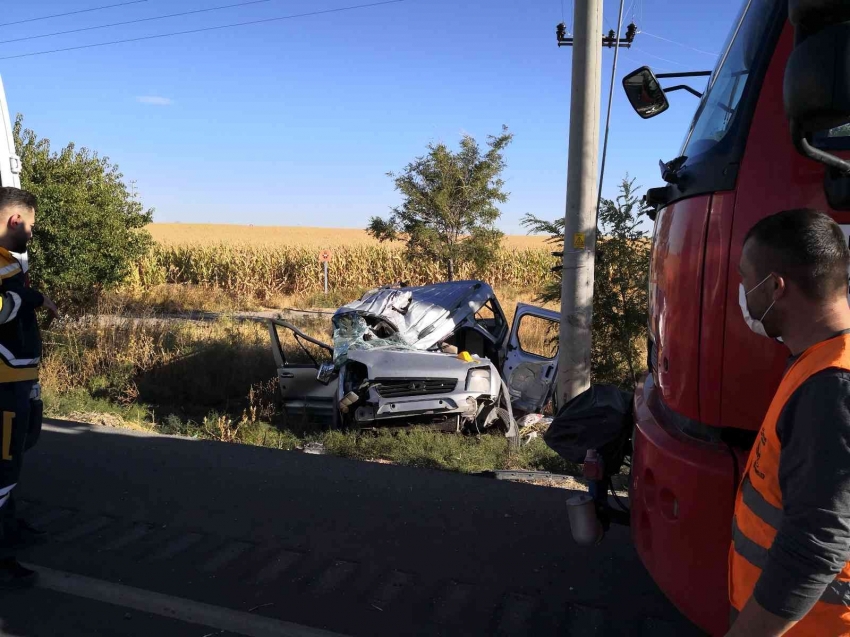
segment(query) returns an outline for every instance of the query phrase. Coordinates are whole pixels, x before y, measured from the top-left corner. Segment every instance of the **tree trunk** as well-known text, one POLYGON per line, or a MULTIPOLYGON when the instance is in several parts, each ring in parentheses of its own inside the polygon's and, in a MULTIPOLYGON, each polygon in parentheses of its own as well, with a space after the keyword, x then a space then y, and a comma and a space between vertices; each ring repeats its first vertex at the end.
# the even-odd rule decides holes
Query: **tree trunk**
POLYGON ((449 258, 446 263, 447 267, 447 281, 454 281, 454 258, 449 258))

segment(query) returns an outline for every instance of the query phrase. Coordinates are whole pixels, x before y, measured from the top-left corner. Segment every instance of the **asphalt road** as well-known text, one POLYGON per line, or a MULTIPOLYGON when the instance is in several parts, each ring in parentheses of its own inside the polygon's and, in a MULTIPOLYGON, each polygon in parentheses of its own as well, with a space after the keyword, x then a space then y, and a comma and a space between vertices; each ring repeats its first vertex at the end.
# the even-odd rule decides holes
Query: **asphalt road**
POLYGON ((198 441, 67 423, 52 423, 27 457, 18 493, 23 515, 51 532, 53 541, 21 555, 22 560, 45 570, 44 585, 31 591, 0 594, 0 634, 26 637, 68 635, 317 635, 311 628, 352 636, 445 635, 598 635, 699 635, 664 598, 643 569, 624 529, 615 528, 602 545, 591 549, 576 547, 570 538, 563 490, 452 474, 236 445, 198 441))

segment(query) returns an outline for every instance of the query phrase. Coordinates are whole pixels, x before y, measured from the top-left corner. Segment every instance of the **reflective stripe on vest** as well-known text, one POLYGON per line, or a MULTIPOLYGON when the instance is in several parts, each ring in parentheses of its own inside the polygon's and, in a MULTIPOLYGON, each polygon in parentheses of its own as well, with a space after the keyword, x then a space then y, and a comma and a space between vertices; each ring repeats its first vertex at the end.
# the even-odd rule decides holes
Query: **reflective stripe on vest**
MULTIPOLYGON (((842 335, 815 345, 802 354, 786 373, 766 414, 743 475, 736 499, 732 530, 733 539, 729 555, 729 576, 730 600, 733 607, 740 611, 752 595, 756 584, 767 562, 769 551, 782 521, 782 496, 778 475, 781 444, 776 433, 776 426, 783 409, 796 390, 810 377, 827 369, 841 369, 850 371, 850 335, 842 335)), ((850 634, 850 562, 848 562, 824 592, 815 606, 787 635, 850 634)))
MULTIPOLYGON (((767 561, 768 549, 763 548, 744 534, 737 525, 737 520, 733 519, 733 548, 739 555, 758 568, 763 570, 767 561)), ((825 603, 850 606, 850 582, 836 579, 826 589, 819 600, 825 603)))

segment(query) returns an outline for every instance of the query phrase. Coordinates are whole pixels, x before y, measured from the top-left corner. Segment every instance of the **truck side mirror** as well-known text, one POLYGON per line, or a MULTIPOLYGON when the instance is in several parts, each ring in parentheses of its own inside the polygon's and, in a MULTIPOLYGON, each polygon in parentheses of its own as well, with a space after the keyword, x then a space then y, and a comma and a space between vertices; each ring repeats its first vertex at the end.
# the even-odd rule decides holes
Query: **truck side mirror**
POLYGON ((807 38, 795 47, 788 60, 784 77, 783 96, 786 113, 806 133, 830 129, 850 121, 850 22, 830 26, 807 38))
POLYGON ((850 5, 844 0, 789 0, 788 5, 789 21, 794 25, 798 35, 804 36, 797 38, 798 42, 804 39, 805 35, 814 33, 825 26, 850 20, 850 5))
MULTIPOLYGON (((783 89, 783 99, 786 113, 790 121, 792 141, 799 153, 828 167, 827 178, 850 178, 850 162, 811 145, 811 136, 813 132, 826 130, 850 122, 850 23, 841 23, 829 26, 798 41, 786 65, 783 89)), ((831 190, 835 193, 834 189, 827 187, 827 195, 831 190)), ((836 206, 849 204, 836 202, 836 206)))
POLYGON ((644 66, 625 76, 622 82, 626 95, 630 103, 639 116, 646 119, 656 116, 669 108, 669 103, 665 94, 653 72, 649 67, 644 66))

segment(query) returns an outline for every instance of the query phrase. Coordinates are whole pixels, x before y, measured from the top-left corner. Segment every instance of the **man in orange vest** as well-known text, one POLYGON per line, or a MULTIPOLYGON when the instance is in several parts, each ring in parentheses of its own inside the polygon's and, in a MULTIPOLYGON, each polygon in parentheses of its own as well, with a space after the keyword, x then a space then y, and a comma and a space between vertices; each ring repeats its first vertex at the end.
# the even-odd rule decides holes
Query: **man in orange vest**
POLYGON ((850 308, 847 297, 850 250, 841 228, 826 214, 809 210, 787 210, 761 220, 746 235, 739 270, 742 281, 738 297, 744 318, 754 333, 782 341, 791 353, 789 365, 765 417, 746 466, 735 503, 732 544, 729 556, 729 590, 733 623, 727 637, 818 636, 850 635, 850 408, 850 308))

